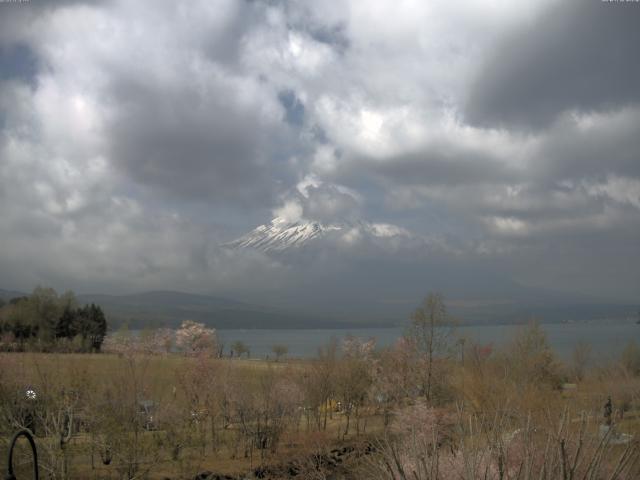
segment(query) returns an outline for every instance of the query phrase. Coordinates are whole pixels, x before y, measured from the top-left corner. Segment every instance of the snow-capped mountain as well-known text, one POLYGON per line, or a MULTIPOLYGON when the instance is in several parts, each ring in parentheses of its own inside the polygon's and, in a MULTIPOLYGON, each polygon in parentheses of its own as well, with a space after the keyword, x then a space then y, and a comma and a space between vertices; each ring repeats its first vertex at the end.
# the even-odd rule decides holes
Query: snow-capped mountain
POLYGON ((409 238, 413 237, 408 231, 395 225, 378 223, 370 223, 362 221, 333 223, 327 224, 317 221, 299 221, 291 222, 279 217, 275 217, 270 224, 261 225, 245 235, 224 245, 228 248, 239 249, 254 249, 266 252, 280 252, 294 248, 300 248, 325 239, 331 240, 345 244, 353 244, 368 239, 378 239, 409 238))

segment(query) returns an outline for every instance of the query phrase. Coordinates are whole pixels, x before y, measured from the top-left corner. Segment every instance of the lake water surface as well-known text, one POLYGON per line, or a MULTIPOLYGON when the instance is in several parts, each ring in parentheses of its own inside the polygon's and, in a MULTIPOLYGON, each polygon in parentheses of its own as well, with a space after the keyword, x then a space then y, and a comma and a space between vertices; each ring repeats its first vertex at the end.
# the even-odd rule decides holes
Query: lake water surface
MULTIPOLYGON (((244 342, 250 349, 252 357, 263 358, 268 355, 273 356, 271 349, 273 345, 286 345, 290 357, 314 357, 319 347, 327 344, 333 336, 340 340, 349 334, 364 339, 375 338, 378 346, 390 346, 403 334, 403 328, 334 329, 284 329, 280 330, 262 329, 240 330, 218 330, 218 334, 225 345, 225 353, 229 352, 229 345, 238 340, 244 342)), ((591 355, 593 359, 609 360, 617 357, 631 339, 640 343, 640 325, 630 322, 603 322, 548 324, 541 325, 547 335, 548 341, 559 357, 568 359, 577 344, 583 342, 591 345, 591 355)), ((456 329, 455 335, 464 337, 480 344, 492 344, 495 348, 505 344, 516 334, 521 325, 484 325, 482 326, 461 326, 456 329)))

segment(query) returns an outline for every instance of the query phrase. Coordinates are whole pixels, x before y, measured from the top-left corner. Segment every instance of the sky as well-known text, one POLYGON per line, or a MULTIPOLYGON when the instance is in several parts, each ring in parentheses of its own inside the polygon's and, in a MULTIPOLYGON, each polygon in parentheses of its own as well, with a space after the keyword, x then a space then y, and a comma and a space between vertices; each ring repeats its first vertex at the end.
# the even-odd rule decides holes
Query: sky
POLYGON ((330 0, 319 2, 267 0, 135 0, 33 0, 26 2, 0 2, 0 288, 30 290, 37 284, 84 292, 121 293, 157 289, 226 294, 238 298, 285 296, 303 282, 320 297, 326 293, 309 277, 344 278, 365 298, 368 286, 394 282, 396 296, 461 284, 460 297, 498 296, 506 284, 628 301, 640 296, 640 3, 564 0, 514 1, 330 0), (354 241, 337 249, 286 257, 250 251, 230 251, 220 246, 277 216, 287 221, 365 221, 410 233, 397 241, 373 247, 354 241))

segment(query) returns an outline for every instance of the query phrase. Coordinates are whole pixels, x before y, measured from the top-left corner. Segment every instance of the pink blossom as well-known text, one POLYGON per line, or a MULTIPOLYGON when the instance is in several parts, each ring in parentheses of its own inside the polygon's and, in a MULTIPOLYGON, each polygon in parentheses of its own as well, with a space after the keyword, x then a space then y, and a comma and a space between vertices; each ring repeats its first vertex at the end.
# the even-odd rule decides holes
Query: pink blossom
POLYGON ((187 355, 196 355, 202 353, 209 353, 213 355, 216 352, 217 338, 215 329, 208 328, 203 324, 187 320, 182 322, 181 326, 176 332, 176 346, 182 350, 187 355))

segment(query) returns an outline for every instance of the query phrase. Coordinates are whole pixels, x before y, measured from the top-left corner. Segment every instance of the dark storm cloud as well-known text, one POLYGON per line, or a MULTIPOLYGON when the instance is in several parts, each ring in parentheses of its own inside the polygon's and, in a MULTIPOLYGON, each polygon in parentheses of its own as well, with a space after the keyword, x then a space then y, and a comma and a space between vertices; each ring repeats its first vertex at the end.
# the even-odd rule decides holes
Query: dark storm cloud
MULTIPOLYGON (((637 298, 640 281, 635 260, 640 242, 640 222, 636 213, 629 212, 620 217, 614 228, 606 222, 604 214, 600 219, 601 227, 595 230, 592 224, 587 225, 578 223, 563 229, 518 238, 522 248, 503 256, 501 260, 510 263, 516 271, 525 272, 519 276, 529 284, 545 285, 563 291, 589 292, 595 296, 626 299, 637 298), (585 275, 585 271, 593 272, 585 275)), ((576 212, 576 219, 583 216, 576 212)))
POLYGON ((234 101, 235 93, 230 85, 219 84, 212 95, 202 95, 186 81, 175 88, 153 84, 153 78, 131 80, 126 83, 116 78, 112 89, 114 101, 121 106, 108 128, 110 151, 116 165, 137 182, 159 188, 187 199, 201 199, 228 202, 268 203, 273 201, 273 183, 279 177, 287 177, 286 165, 277 166, 287 155, 286 150, 291 141, 285 129, 280 129, 278 121, 262 120, 256 109, 243 107, 234 101))
POLYGON ((431 145, 422 152, 399 156, 379 164, 374 169, 377 174, 405 185, 420 185, 424 186, 433 185, 453 186, 460 185, 497 185, 517 181, 520 177, 520 173, 504 162, 484 152, 464 150, 454 145, 431 145))
POLYGON ((640 108, 629 108, 613 114, 594 114, 578 120, 565 118, 555 122, 537 150, 532 154, 530 178, 539 182, 550 183, 569 178, 597 178, 612 174, 630 177, 640 178, 640 108))
POLYGON ((518 30, 503 39, 482 67, 470 91, 465 111, 468 119, 476 125, 530 128, 544 128, 561 113, 568 110, 587 112, 598 110, 613 110, 640 101, 640 64, 637 60, 640 41, 640 9, 635 2, 602 2, 598 0, 553 2, 532 24, 518 30))
MULTIPOLYGON (((194 32, 193 37, 194 45, 201 50, 205 56, 215 62, 235 66, 237 65, 242 54, 243 42, 247 33, 264 21, 264 5, 260 2, 253 3, 247 0, 234 2, 230 12, 225 12, 224 21, 216 22, 215 28, 209 28, 205 26, 204 31, 194 32)), ((197 11, 193 9, 192 14, 197 17, 197 11)), ((211 7, 216 8, 212 3, 211 7)))

